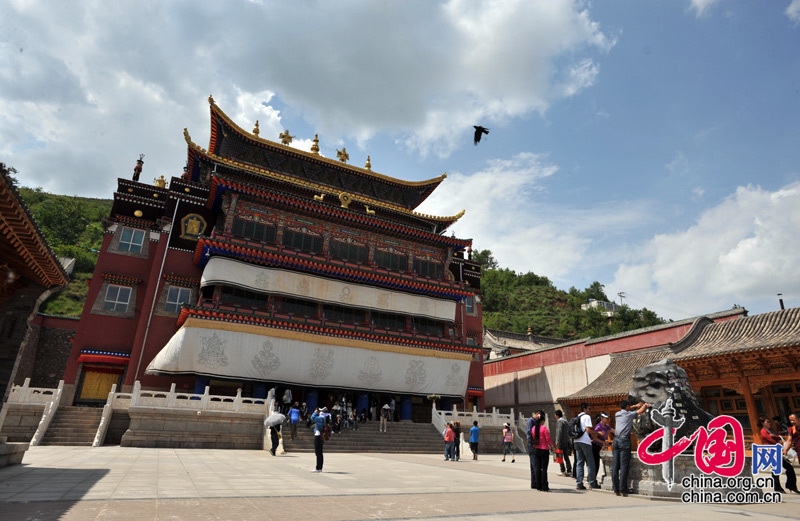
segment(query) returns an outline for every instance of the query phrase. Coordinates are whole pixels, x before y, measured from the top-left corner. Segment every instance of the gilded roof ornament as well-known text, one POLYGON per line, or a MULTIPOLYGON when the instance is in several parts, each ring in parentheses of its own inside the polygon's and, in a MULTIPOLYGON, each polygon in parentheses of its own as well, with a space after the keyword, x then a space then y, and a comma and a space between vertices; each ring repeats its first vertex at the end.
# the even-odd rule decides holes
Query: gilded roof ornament
POLYGON ((351 203, 353 199, 351 195, 345 192, 340 192, 339 197, 341 203, 341 207, 344 208, 348 208, 349 204, 351 203))
POLYGON ((260 121, 256 120, 254 128, 252 132, 255 136, 258 136, 260 132, 259 127, 259 122, 260 121))
POLYGON ((214 100, 212 95, 209 95, 208 100, 208 101, 211 105, 215 105, 215 100, 214 100))
POLYGON ((371 171, 371 164, 370 157, 369 154, 366 161, 365 168, 366 170, 371 171))
POLYGON ((285 129, 283 133, 279 134, 279 138, 281 139, 281 143, 285 145, 290 145, 292 141, 295 136, 290 135, 288 129, 285 129))
POLYGON ((154 183, 156 187, 162 188, 166 188, 167 182, 164 176, 162 174, 158 179, 154 179, 154 183))
POLYGON ((310 149, 312 153, 319 155, 320 148, 319 147, 319 143, 318 134, 315 134, 315 136, 313 140, 313 143, 310 149))
POLYGON ((345 151, 347 150, 344 146, 342 150, 337 150, 337 157, 341 162, 346 163, 349 159, 349 154, 345 151))

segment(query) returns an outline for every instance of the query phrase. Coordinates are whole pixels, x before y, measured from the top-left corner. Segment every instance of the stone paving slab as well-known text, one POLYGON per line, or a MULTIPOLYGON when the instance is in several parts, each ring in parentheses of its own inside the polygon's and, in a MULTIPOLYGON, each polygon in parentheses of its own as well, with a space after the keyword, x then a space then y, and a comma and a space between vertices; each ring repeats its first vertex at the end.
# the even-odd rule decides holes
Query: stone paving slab
POLYGON ((28 520, 239 520, 294 520, 323 519, 327 521, 384 519, 393 520, 530 520, 534 514, 544 514, 548 521, 603 517, 641 521, 675 519, 683 521, 729 519, 731 515, 776 519, 800 519, 800 495, 784 496, 784 504, 762 505, 688 505, 673 501, 634 497, 622 498, 606 492, 576 492, 574 479, 555 476, 557 469, 551 466, 551 493, 532 492, 527 457, 522 455, 515 464, 501 462, 499 455, 482 456, 479 461, 445 462, 439 455, 401 454, 326 454, 323 474, 310 473, 314 465, 314 454, 290 454, 274 457, 262 451, 120 448, 116 447, 44 447, 32 447, 21 465, 0 469, 0 520, 5 521, 28 520))

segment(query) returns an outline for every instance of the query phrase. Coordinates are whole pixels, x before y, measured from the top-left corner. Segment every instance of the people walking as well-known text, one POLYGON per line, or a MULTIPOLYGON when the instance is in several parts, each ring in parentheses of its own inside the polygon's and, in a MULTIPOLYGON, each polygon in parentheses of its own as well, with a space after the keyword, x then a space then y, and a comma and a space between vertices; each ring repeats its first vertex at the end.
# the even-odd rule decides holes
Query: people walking
POLYGON ((445 461, 455 461, 454 447, 455 433, 452 423, 448 423, 446 427, 444 432, 445 448, 445 461))
POLYGON ((290 433, 292 441, 296 438, 298 425, 300 421, 301 414, 298 408, 298 404, 296 401, 288 413, 289 417, 290 433))
POLYGON ((323 454, 323 446, 324 442, 323 435, 327 426, 328 418, 330 417, 326 406, 321 409, 318 409, 312 414, 311 419, 314 423, 314 450, 316 457, 316 468, 311 472, 322 472, 324 459, 323 454))
POLYGON ((535 466, 534 457, 534 452, 535 450, 533 440, 533 430, 536 425, 538 413, 535 410, 531 415, 531 416, 526 423, 526 444, 527 452, 529 456, 529 465, 531 474, 533 475, 535 466))
POLYGON ((461 426, 459 421, 455 421, 453 424, 454 434, 455 432, 454 447, 454 451, 455 461, 459 461, 460 459, 461 432, 461 426))
POLYGON ((555 446, 550 436, 548 428, 545 424, 546 416, 543 410, 537 411, 537 413, 535 425, 532 430, 532 439, 534 450, 534 468, 531 477, 531 488, 536 489, 540 491, 549 492, 549 484, 547 474, 547 469, 549 464, 550 452, 555 450, 555 446))
MULTIPOLYGON (((776 444, 785 445, 786 441, 778 434, 776 429, 773 429, 773 422, 769 419, 762 417, 759 419, 762 426, 760 433, 763 444, 769 444, 774 445, 776 444)), ((786 489, 799 494, 797 487, 796 474, 790 460, 782 454, 782 466, 786 473, 786 489)), ((780 476, 774 476, 774 491, 784 493, 786 492, 780 484, 780 476)))
POLYGON ((269 426, 271 442, 271 448, 269 452, 272 456, 276 456, 276 452, 280 442, 280 433, 281 425, 269 426))
POLYGON ((630 437, 633 420, 644 412, 648 406, 648 404, 641 402, 635 405, 636 410, 629 410, 630 405, 626 399, 620 402, 620 410, 615 415, 615 426, 616 424, 615 436, 612 446, 612 487, 616 495, 628 496, 628 474, 632 449, 630 437))
POLYGON ((387 428, 388 424, 387 424, 390 413, 390 408, 389 404, 385 404, 381 410, 380 415, 380 421, 379 432, 387 432, 387 428))
POLYGON ((283 403, 281 412, 284 414, 288 414, 289 409, 291 408, 292 399, 292 393, 291 389, 287 388, 284 393, 282 400, 283 403))
POLYGON ((591 416, 592 406, 586 403, 582 403, 579 418, 580 426, 583 433, 581 436, 573 440, 576 455, 575 472, 576 482, 578 490, 587 490, 583 484, 584 472, 584 464, 587 468, 587 481, 592 489, 597 489, 601 488, 596 481, 597 469, 595 465, 591 445, 591 441, 597 438, 597 434, 594 429, 591 416))
POLYGON ((473 421, 473 426, 470 430, 470 448, 473 454, 473 460, 478 460, 479 437, 480 431, 477 421, 473 421))
POLYGON ((514 463, 515 461, 514 440, 514 433, 512 429, 508 423, 504 423, 503 434, 503 457, 502 462, 506 462, 506 455, 511 454, 512 458, 511 462, 514 463))
POLYGON ((597 423, 594 428, 600 441, 592 441, 592 451, 596 468, 599 472, 600 464, 600 452, 607 447, 608 443, 609 435, 615 432, 611 426, 609 416, 605 413, 601 413, 598 417, 597 423))
POLYGON ((568 433, 568 422, 563 416, 562 410, 556 410, 555 415, 557 419, 556 432, 554 442, 556 446, 557 455, 561 452, 562 461, 560 464, 560 471, 559 475, 568 477, 572 475, 572 466, 570 460, 570 455, 572 451, 571 440, 568 433))

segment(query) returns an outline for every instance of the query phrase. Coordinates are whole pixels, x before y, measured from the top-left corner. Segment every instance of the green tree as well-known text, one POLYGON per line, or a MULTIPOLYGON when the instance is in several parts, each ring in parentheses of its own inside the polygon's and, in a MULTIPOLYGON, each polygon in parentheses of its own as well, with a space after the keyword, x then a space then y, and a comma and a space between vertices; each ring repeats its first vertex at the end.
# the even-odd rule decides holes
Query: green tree
POLYGON ((499 266, 491 251, 487 249, 483 250, 479 250, 473 251, 472 256, 472 261, 477 263, 481 265, 484 270, 489 269, 497 269, 499 266))
POLYGON ((49 198, 39 203, 36 219, 48 241, 54 246, 75 244, 87 226, 87 222, 81 207, 75 199, 62 197, 63 198, 49 198))

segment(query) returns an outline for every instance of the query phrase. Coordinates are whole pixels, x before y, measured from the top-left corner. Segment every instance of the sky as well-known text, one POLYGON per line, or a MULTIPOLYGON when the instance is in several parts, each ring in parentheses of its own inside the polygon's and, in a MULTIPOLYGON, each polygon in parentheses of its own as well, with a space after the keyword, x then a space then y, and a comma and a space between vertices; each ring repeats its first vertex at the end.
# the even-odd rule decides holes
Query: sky
POLYGON ((247 0, 79 2, 4 0, 0 25, 0 161, 16 168, 21 184, 61 194, 111 198, 119 177, 130 178, 139 153, 145 154, 142 181, 180 175, 186 159, 185 127, 198 145, 207 146, 209 138, 208 94, 242 127, 249 130, 258 119, 262 137, 274 140, 286 128, 296 137, 293 145, 307 150, 318 132, 322 154, 333 158, 345 146, 354 165, 363 166, 368 154, 374 171, 405 180, 425 180, 447 173, 448 177, 418 210, 437 216, 467 212, 447 233, 474 240, 474 249, 490 249, 501 266, 548 277, 559 289, 584 288, 599 280, 610 298, 676 320, 743 306, 753 315, 779 309, 778 292, 788 307, 800 307, 800 11, 800 0, 557 1, 503 0, 280 2, 247 0), (478 146, 472 145, 473 124, 491 129, 478 146))

